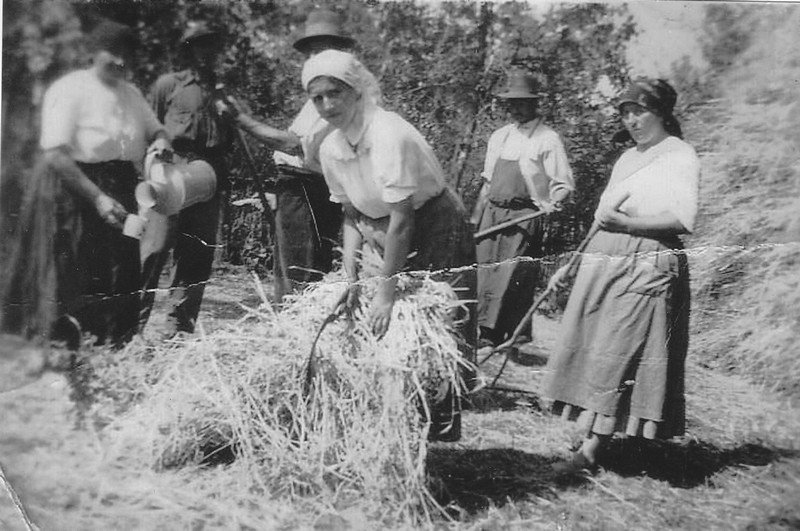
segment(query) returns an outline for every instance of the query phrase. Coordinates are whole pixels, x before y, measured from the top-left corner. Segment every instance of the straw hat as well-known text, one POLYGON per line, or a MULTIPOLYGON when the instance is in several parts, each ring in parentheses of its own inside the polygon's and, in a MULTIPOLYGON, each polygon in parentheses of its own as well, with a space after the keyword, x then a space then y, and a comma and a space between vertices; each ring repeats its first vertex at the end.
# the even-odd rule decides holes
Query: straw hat
POLYGON ((532 99, 541 97, 543 94, 540 90, 539 82, 536 77, 529 73, 517 70, 509 73, 506 87, 504 92, 495 95, 499 98, 508 99, 532 99))
POLYGON ((306 53, 311 43, 316 40, 323 38, 335 42, 339 46, 343 48, 351 48, 355 43, 354 39, 344 34, 342 27, 342 21, 340 16, 335 12, 325 9, 318 9, 309 14, 305 23, 305 27, 304 36, 293 43, 294 48, 301 52, 306 53))

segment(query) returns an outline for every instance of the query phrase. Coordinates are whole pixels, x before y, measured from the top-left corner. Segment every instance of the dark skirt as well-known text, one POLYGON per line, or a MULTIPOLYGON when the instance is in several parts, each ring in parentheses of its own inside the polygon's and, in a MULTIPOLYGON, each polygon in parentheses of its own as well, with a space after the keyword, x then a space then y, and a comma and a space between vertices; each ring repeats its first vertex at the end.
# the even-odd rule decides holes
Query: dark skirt
MULTIPOLYGON (((406 265, 405 271, 411 274, 423 272, 434 280, 448 283, 462 302, 462 309, 455 319, 460 351, 463 358, 474 364, 476 360, 477 328, 476 296, 477 278, 475 271, 475 251, 473 235, 466 210, 457 195, 447 187, 440 195, 428 201, 415 212, 415 231, 412 238, 411 256, 406 265)), ((458 440, 461 435, 461 393, 451 389, 442 400, 430 405, 430 439, 452 441, 458 440)), ((374 231, 364 235, 367 244, 373 247, 382 255, 385 232, 389 221, 385 218, 378 220, 362 217, 358 224, 372 225, 374 231)), ((476 375, 473 370, 466 370, 461 374, 467 389, 474 387, 476 375)))
MULTIPOLYGON (((131 339, 137 329, 139 306, 140 274, 139 242, 122 234, 121 230, 112 228, 99 217, 93 205, 65 191, 57 171, 42 160, 32 176, 21 213, 19 240, 15 250, 11 268, 12 281, 4 303, 10 310, 5 312, 3 323, 5 329, 31 336, 48 337, 53 322, 62 315, 75 316, 83 330, 95 335, 97 344, 108 343, 119 346, 131 339)), ((95 164, 78 164, 82 171, 104 192, 119 202, 130 212, 137 212, 134 191, 139 178, 131 162, 115 161, 95 164)))
POLYGON ((623 234, 600 231, 587 246, 561 324, 561 344, 548 362, 542 388, 543 396, 554 401, 554 411, 571 420, 581 419, 591 432, 608 435, 617 432, 648 438, 666 438, 683 435, 685 430, 684 367, 688 346, 689 306, 690 298, 687 260, 679 241, 665 242, 623 234))

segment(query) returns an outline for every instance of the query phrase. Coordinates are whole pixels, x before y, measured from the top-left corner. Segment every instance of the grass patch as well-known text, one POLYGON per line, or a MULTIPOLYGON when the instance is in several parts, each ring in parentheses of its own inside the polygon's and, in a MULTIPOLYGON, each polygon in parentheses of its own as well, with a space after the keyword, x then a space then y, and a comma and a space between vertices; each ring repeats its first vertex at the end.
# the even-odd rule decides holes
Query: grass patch
POLYGON ((800 305, 800 279, 796 266, 800 258, 800 156, 796 140, 800 135, 800 108, 795 91, 785 88, 795 86, 800 73, 800 54, 791 35, 800 21, 800 10, 774 11, 765 31, 761 33, 734 68, 720 79, 721 97, 713 107, 704 109, 688 124, 687 138, 700 147, 702 167, 700 216, 695 234, 689 242, 693 278, 694 308, 693 339, 695 352, 705 364, 737 371, 768 387, 795 398, 800 397, 800 365, 797 361, 796 346, 800 341, 800 323, 796 310, 800 305))

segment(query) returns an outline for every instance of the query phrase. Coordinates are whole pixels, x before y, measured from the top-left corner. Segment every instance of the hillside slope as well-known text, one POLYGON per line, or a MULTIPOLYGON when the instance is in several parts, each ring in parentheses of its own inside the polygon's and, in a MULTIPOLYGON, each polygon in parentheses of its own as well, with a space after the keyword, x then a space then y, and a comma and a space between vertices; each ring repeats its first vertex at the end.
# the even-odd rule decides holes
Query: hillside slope
POLYGON ((687 124, 687 137, 699 150, 703 164, 700 219, 691 242, 695 297, 693 351, 704 364, 736 370, 773 389, 800 397, 800 362, 796 355, 796 346, 800 341, 800 104, 800 50, 796 44, 796 30, 800 25, 800 9, 778 9, 762 20, 752 45, 720 80, 720 97, 687 124))

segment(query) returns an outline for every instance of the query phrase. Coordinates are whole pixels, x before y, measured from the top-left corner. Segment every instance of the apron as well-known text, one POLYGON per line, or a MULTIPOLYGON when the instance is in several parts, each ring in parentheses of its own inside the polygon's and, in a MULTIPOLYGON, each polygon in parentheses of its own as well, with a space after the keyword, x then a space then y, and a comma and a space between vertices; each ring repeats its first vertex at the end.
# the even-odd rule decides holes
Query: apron
MULTIPOLYGON (((481 327, 492 330, 492 339, 496 344, 513 331, 532 303, 538 265, 534 262, 517 260, 522 256, 530 254, 540 255, 543 226, 540 217, 515 225, 478 242, 476 251, 478 262, 478 322, 481 327)), ((495 165, 489 186, 488 203, 482 215, 479 231, 538 210, 529 193, 519 166, 519 161, 500 158, 495 165)))

